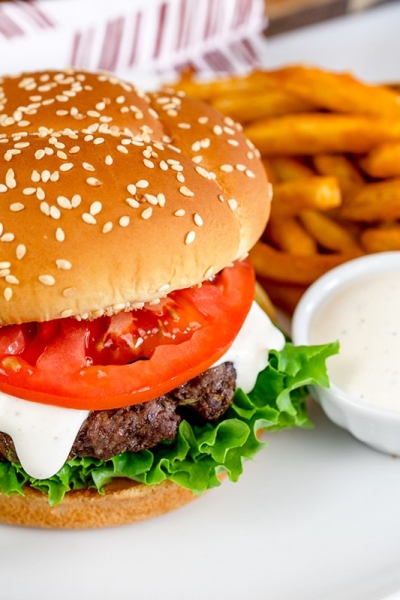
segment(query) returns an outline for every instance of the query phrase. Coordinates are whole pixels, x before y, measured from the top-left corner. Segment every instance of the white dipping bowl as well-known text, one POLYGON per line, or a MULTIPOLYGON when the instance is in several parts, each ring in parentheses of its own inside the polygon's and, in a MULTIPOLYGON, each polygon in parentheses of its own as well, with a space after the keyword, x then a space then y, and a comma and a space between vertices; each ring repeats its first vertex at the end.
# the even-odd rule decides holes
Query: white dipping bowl
MULTIPOLYGON (((317 386, 310 386, 310 394, 319 402, 328 418, 341 427, 349 431, 355 438, 379 451, 393 455, 400 455, 400 389, 396 390, 399 401, 399 410, 386 409, 363 401, 341 389, 331 380, 330 388, 324 388, 317 386)), ((400 252, 385 252, 361 257, 348 262, 330 271, 310 286, 301 299, 294 313, 292 323, 292 338, 295 345, 308 345, 312 342, 310 332, 312 323, 317 311, 325 301, 349 284, 369 275, 391 271, 400 271, 400 252)), ((340 340, 339 333, 331 341, 340 340)), ((396 308, 400 311, 400 296, 396 308)))

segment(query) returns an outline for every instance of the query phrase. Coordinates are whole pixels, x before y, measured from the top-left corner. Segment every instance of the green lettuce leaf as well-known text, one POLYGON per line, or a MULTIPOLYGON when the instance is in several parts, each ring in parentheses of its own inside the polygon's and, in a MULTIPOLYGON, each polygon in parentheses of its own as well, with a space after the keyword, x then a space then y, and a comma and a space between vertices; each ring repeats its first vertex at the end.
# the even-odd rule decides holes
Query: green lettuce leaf
POLYGON ((88 457, 71 459, 53 476, 45 480, 30 478, 19 463, 0 462, 0 488, 4 494, 23 494, 23 488, 27 484, 47 494, 50 505, 58 505, 69 491, 85 488, 96 488, 100 494, 104 494, 104 487, 115 478, 126 478, 149 485, 156 484, 168 479, 199 494, 210 488, 220 485, 220 474, 225 473, 231 481, 237 481, 243 470, 244 462, 252 458, 265 444, 259 440, 259 430, 273 431, 295 426, 311 427, 306 411, 307 386, 313 384, 328 387, 329 383, 325 362, 328 357, 338 352, 338 343, 318 346, 296 346, 288 342, 280 352, 270 351, 268 367, 259 374, 256 384, 251 393, 246 394, 240 389, 236 390, 233 404, 219 421, 201 426, 191 425, 185 420, 181 422, 176 439, 172 442, 159 443, 154 449, 137 452, 125 452, 105 461, 88 457))

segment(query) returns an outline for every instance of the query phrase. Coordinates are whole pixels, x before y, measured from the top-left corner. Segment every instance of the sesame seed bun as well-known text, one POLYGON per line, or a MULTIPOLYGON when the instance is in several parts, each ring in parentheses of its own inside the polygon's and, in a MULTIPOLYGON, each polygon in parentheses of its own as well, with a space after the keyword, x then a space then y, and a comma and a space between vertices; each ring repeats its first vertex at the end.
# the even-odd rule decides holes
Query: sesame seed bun
POLYGON ((268 218, 270 200, 266 177, 257 152, 234 122, 205 105, 175 92, 141 93, 131 85, 105 73, 95 74, 70 69, 62 72, 55 71, 32 73, 0 78, 0 325, 69 317, 90 318, 138 307, 158 299, 171 291, 191 286, 208 278, 234 260, 244 257, 260 236, 268 218))
POLYGON ((0 492, 0 514, 2 523, 32 527, 63 529, 77 529, 100 528, 127 524, 140 521, 164 514, 181 507, 197 497, 192 492, 167 480, 159 484, 150 486, 135 483, 121 478, 106 486, 103 495, 92 489, 69 492, 59 506, 51 507, 48 503, 47 496, 39 491, 29 487, 24 488, 24 496, 16 495, 8 497, 0 492))

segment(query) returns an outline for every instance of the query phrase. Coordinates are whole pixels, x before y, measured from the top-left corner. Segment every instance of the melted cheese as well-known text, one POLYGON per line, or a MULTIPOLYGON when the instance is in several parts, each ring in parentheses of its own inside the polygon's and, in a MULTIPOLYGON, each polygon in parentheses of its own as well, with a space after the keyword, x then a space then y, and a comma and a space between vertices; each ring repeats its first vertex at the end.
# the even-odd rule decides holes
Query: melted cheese
MULTIPOLYGON (((0 431, 9 434, 12 438, 20 461, 27 474, 38 479, 45 479, 55 474, 65 462, 81 426, 88 415, 88 411, 62 408, 23 400, 0 392, 0 431)), ((268 317, 257 304, 253 303, 252 308, 240 332, 227 352, 215 365, 228 361, 233 362, 237 375, 237 386, 248 392, 254 387, 258 373, 268 365, 268 350, 273 349, 280 350, 284 344, 284 338, 281 332, 275 328, 268 317)))

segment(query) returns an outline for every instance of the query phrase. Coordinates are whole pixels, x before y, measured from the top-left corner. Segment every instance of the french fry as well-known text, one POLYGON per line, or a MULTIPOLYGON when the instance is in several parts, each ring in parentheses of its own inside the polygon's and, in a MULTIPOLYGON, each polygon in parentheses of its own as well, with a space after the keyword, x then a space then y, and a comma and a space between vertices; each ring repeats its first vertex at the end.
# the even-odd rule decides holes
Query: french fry
POLYGON ((317 245, 315 241, 294 217, 276 218, 274 212, 272 212, 267 231, 268 237, 282 250, 289 252, 293 255, 300 256, 309 256, 317 253, 317 245))
POLYGON ((325 214, 321 212, 310 210, 299 212, 299 219, 305 229, 315 240, 322 248, 338 252, 356 252, 361 250, 352 234, 344 226, 330 218, 325 214))
POLYGON ((255 269, 259 276, 281 282, 285 282, 295 284, 309 285, 319 277, 329 270, 361 254, 358 252, 336 253, 330 254, 315 254, 311 256, 294 256, 287 252, 278 251, 268 244, 264 242, 258 242, 250 252, 250 257, 253 263, 255 269))
POLYGON ((341 218, 351 221, 359 221, 364 223, 368 223, 376 221, 383 221, 385 222, 400 218, 400 177, 379 182, 369 183, 357 190, 348 198, 348 202, 340 208, 338 212, 341 218))
POLYGON ((288 315, 292 315, 297 304, 303 294, 307 290, 307 285, 292 284, 284 282, 277 282, 273 280, 265 278, 260 278, 260 283, 266 291, 273 304, 278 307, 288 315))
POLYGON ((360 236, 360 241, 362 246, 367 253, 372 253, 386 251, 395 251, 400 250, 400 224, 393 224, 395 225, 372 228, 369 228, 363 231, 360 236))
POLYGON ((273 304, 265 288, 256 280, 255 289, 255 300, 264 311, 269 317, 272 321, 276 322, 276 312, 273 304))
POLYGON ((318 174, 328 176, 332 176, 336 178, 343 193, 343 196, 364 184, 365 181, 361 174, 352 161, 346 156, 339 154, 320 154, 313 157, 313 164, 318 174))
POLYGON ((308 178, 309 177, 313 177, 315 173, 312 168, 299 159, 294 157, 284 156, 268 159, 278 180, 282 182, 308 178))
POLYGON ((369 175, 376 178, 383 178, 400 176, 400 142, 387 142, 373 148, 365 158, 360 160, 360 164, 363 170, 369 175))
POLYGON ((211 100, 221 96, 230 95, 234 89, 236 93, 245 93, 256 91, 271 89, 277 89, 276 83, 269 80, 269 76, 267 72, 260 70, 256 70, 248 75, 240 77, 224 77, 217 79, 200 80, 193 77, 193 72, 189 71, 181 74, 180 80, 174 84, 167 86, 173 89, 181 90, 191 97, 204 100, 211 100))
POLYGON ((244 133, 258 148, 264 156, 289 155, 312 155, 326 153, 348 153, 363 154, 369 152, 375 145, 387 141, 400 141, 400 119, 394 120, 367 117, 360 115, 346 115, 330 113, 301 113, 256 121, 244 127, 244 133))
POLYGON ((269 81, 275 81, 276 85, 287 91, 297 95, 301 98, 318 106, 334 111, 348 113, 370 115, 392 119, 400 119, 400 109, 399 96, 396 91, 383 86, 368 85, 359 81, 348 73, 336 73, 305 66, 290 66, 285 68, 269 73, 269 81))
POLYGON ((341 194, 340 189, 335 178, 315 176, 306 179, 289 181, 278 183, 274 186, 274 190, 272 210, 276 215, 283 215, 287 216, 296 214, 303 210, 311 208, 326 211, 337 207, 341 205, 341 194))
POLYGON ((224 96, 218 96, 212 101, 212 105, 221 112, 242 123, 268 117, 272 117, 290 113, 304 112, 313 110, 314 105, 288 93, 278 89, 279 90, 271 90, 266 94, 264 90, 250 91, 243 95, 239 95, 236 93, 224 96))

